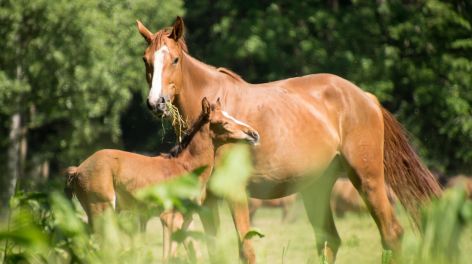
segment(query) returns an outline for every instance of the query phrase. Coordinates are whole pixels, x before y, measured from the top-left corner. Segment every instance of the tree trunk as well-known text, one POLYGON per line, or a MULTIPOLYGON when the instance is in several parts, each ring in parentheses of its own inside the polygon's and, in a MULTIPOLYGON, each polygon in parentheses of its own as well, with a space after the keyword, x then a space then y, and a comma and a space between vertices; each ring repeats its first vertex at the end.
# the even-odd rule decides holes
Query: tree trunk
MULTIPOLYGON (((0 206, 2 210, 0 212, 0 217, 8 215, 9 200, 14 194, 17 187, 18 180, 22 175, 26 156, 27 146, 26 136, 27 128, 24 116, 21 111, 21 96, 17 100, 16 108, 11 117, 10 131, 9 136, 9 143, 7 160, 7 168, 6 177, 4 178, 3 187, 0 193, 0 206)), ((21 56, 21 50, 20 48, 22 43, 19 34, 16 36, 18 45, 15 51, 18 62, 16 66, 15 78, 19 81, 23 79, 23 70, 21 56)))
POLYGON ((17 181, 19 177, 20 171, 20 150, 21 128, 21 114, 18 112, 12 115, 11 120, 9 138, 10 144, 8 150, 8 157, 6 178, 4 182, 4 188, 1 199, 2 214, 6 214, 10 197, 14 194, 16 187, 17 181))

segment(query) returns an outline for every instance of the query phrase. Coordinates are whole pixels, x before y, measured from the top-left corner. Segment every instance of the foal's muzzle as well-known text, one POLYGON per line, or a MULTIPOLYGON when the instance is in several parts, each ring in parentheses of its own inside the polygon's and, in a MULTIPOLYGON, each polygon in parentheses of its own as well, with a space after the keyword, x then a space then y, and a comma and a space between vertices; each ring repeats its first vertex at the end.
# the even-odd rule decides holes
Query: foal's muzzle
POLYGON ((166 104, 166 100, 164 97, 160 97, 157 101, 158 102, 151 102, 149 98, 147 99, 146 103, 149 110, 154 114, 160 117, 168 114, 168 110, 166 104))
POLYGON ((260 140, 259 134, 255 131, 249 130, 251 131, 245 132, 246 134, 249 138, 248 140, 250 144, 255 145, 257 145, 259 142, 259 138, 260 140))

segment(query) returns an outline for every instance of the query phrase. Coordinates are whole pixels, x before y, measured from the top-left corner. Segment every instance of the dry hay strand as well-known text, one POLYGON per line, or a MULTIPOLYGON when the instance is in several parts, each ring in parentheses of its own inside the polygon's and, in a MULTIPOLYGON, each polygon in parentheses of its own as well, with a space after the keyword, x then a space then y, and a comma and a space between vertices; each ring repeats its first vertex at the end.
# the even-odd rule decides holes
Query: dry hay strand
POLYGON ((183 134, 184 134, 184 130, 188 128, 188 123, 184 120, 177 107, 172 104, 173 103, 166 101, 166 106, 170 114, 172 127, 173 127, 179 142, 181 142, 183 134))

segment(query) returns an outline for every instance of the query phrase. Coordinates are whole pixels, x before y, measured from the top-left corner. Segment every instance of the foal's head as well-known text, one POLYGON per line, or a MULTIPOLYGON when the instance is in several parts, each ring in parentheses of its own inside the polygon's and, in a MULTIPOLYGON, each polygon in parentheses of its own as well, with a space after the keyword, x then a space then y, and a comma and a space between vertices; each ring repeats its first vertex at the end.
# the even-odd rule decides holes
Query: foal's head
POLYGON ((210 134, 213 140, 217 143, 224 143, 238 141, 245 141, 249 143, 254 145, 259 142, 259 136, 258 132, 248 125, 241 121, 236 119, 232 116, 226 112, 221 109, 221 103, 219 97, 215 104, 210 105, 208 101, 205 96, 202 101, 202 110, 203 112, 207 111, 209 116, 210 128, 210 134))
POLYGON ((143 60, 146 68, 146 77, 150 90, 147 101, 148 108, 155 114, 160 116, 170 114, 165 104, 173 101, 175 96, 179 93, 182 88, 182 72, 181 61, 183 52, 187 52, 187 48, 183 38, 184 26, 182 18, 178 17, 172 27, 165 28, 153 34, 139 21, 137 21, 138 30, 148 44, 143 56, 143 60))
POLYGON ((210 104, 205 96, 202 101, 202 111, 196 122, 189 129, 186 133, 180 144, 176 146, 171 150, 170 155, 175 157, 184 149, 189 145, 197 132, 202 130, 205 125, 209 124, 209 136, 212 140, 214 145, 217 146, 227 143, 246 142, 253 145, 259 144, 259 135, 257 131, 248 125, 236 119, 221 109, 221 104, 219 98, 215 104, 210 104))

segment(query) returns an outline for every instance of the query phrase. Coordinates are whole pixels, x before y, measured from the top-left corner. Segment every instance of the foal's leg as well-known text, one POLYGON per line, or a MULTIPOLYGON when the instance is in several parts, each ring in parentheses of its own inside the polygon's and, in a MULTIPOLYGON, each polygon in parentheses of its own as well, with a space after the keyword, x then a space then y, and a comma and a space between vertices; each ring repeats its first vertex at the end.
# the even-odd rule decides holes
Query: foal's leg
POLYGON ((231 211, 234 223, 239 236, 239 248, 240 256, 244 263, 248 263, 251 264, 255 263, 255 255, 253 247, 250 239, 245 239, 246 234, 249 232, 250 226, 249 212, 248 203, 248 199, 246 198, 239 202, 228 202, 230 206, 231 211))
POLYGON ((307 214, 315 233, 317 250, 320 257, 324 256, 329 263, 334 263, 341 241, 335 225, 330 206, 330 196, 332 187, 336 179, 336 175, 324 175, 309 188, 301 192, 302 197, 307 214))
POLYGON ((163 230, 163 263, 167 263, 170 257, 174 257, 176 253, 177 249, 177 244, 172 239, 172 235, 174 231, 180 229, 182 224, 183 219, 179 218, 180 214, 178 214, 174 211, 168 211, 161 213, 160 218, 163 230))
POLYGON ((395 257, 400 249, 400 242, 403 230, 395 216, 393 209, 388 199, 384 179, 383 154, 383 140, 375 140, 371 138, 368 140, 354 140, 352 144, 347 144, 343 153, 347 161, 351 167, 349 170, 348 175, 351 181, 363 198, 369 210, 377 225, 381 235, 382 242, 384 249, 392 250, 395 257))

